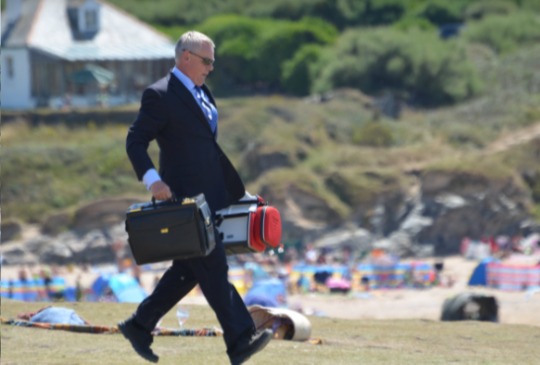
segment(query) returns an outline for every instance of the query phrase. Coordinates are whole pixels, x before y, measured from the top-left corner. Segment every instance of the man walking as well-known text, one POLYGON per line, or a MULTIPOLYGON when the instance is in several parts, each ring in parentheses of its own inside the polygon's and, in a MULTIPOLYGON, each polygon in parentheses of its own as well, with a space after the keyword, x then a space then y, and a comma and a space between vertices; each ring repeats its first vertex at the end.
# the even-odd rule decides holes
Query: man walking
MULTIPOLYGON (((214 43, 208 36, 195 31, 188 31, 181 36, 175 47, 175 66, 168 76, 155 82, 143 92, 139 114, 128 132, 126 146, 127 152, 138 178, 142 180, 156 200, 169 200, 173 194, 178 197, 191 197, 203 192, 213 213, 240 199, 245 193, 245 188, 237 172, 217 143, 218 115, 214 98, 205 84, 206 78, 214 68, 214 43), (155 168, 147 150, 151 140, 156 140, 160 149, 159 162, 159 173, 155 168)), ((198 284, 215 314, 224 332, 224 339, 231 364, 240 364, 267 345, 273 334, 270 330, 256 332, 252 319, 242 299, 234 287, 228 280, 228 267, 223 244, 216 233, 216 248, 206 257, 181 260, 175 260, 159 281, 152 294, 145 299, 129 319, 119 324, 119 329, 130 342, 137 353, 148 361, 157 362, 159 358, 150 347, 153 340, 151 332, 161 318, 198 284)))

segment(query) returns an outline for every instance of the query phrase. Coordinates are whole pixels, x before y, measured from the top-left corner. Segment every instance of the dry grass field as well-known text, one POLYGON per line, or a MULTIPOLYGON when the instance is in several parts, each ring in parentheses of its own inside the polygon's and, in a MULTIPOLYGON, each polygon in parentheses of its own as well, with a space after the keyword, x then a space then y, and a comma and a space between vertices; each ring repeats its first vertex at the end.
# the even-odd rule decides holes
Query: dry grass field
MULTIPOLYGON (((251 359, 247 364, 356 364, 409 364, 422 365, 445 364, 512 364, 529 365, 537 364, 540 357, 540 327, 535 326, 487 323, 483 322, 440 322, 436 320, 414 319, 395 319, 391 320, 369 319, 354 320, 317 317, 309 317, 312 324, 312 338, 321 340, 321 344, 275 340, 261 353, 251 359)), ((120 334, 88 334, 1 325, 1 365, 46 364, 72 365, 77 364, 145 364, 134 352, 120 334)), ((156 337, 153 348, 160 356, 160 364, 228 364, 224 344, 220 337, 156 337)), ((130 304, 106 303, 56 303, 62 306, 75 309, 77 313, 94 325, 112 326, 129 315, 136 305, 130 304)), ((190 305, 191 316, 185 326, 190 328, 213 327, 218 323, 207 305, 190 305)), ((42 308, 46 303, 25 303, 2 299, 1 312, 3 318, 14 318, 17 314, 42 308)), ((176 323, 173 313, 168 313, 161 324, 166 327, 174 327, 176 323)))

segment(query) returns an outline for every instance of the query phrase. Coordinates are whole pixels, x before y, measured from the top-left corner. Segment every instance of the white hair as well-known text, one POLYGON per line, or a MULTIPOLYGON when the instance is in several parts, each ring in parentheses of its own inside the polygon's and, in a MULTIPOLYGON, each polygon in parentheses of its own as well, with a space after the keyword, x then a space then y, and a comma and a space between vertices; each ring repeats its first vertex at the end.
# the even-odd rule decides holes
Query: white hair
POLYGON ((185 33, 181 35, 176 44, 175 49, 175 59, 179 59, 183 51, 186 50, 194 52, 199 50, 201 46, 205 43, 210 44, 212 48, 215 48, 215 44, 209 37, 204 34, 197 31, 192 31, 185 32, 185 33))

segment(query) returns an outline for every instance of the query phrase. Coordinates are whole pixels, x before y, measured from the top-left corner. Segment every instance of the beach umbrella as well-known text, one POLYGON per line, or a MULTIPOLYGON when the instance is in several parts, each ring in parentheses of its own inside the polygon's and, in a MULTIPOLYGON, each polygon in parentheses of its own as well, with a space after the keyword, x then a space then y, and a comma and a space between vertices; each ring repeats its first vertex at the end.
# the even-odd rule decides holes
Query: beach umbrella
POLYGON ((280 280, 276 278, 267 279, 256 281, 244 297, 244 302, 248 305, 261 305, 267 307, 278 307, 286 304, 286 300, 287 292, 285 284, 280 280))
POLYGON ((111 293, 115 300, 119 302, 124 302, 137 303, 146 298, 147 294, 136 279, 130 275, 125 273, 113 274, 115 275, 106 274, 99 276, 94 282, 92 286, 92 290, 97 299, 101 298, 111 293))

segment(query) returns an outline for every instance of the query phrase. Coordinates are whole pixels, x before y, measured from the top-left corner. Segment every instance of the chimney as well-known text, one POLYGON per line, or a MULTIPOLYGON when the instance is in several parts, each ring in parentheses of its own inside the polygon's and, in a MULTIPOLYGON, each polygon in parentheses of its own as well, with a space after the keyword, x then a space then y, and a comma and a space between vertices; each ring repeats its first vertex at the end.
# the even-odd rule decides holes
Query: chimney
POLYGON ((16 22, 19 18, 21 14, 22 2, 24 0, 7 0, 6 5, 6 9, 5 7, 7 22, 8 24, 16 22))

